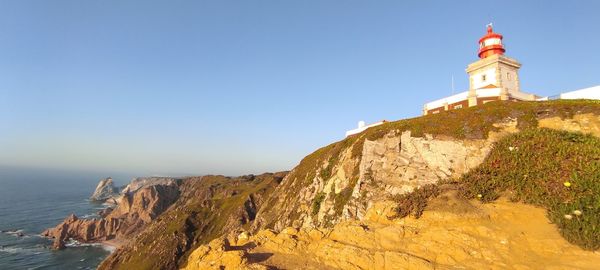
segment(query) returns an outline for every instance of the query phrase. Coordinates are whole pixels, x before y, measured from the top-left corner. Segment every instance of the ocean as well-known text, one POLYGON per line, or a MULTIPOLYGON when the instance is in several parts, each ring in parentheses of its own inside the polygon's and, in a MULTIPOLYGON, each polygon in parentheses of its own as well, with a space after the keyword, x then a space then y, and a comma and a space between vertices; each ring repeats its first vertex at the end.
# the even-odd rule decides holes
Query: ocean
MULTIPOLYGON (((34 169, 27 169, 0 167, 0 232, 0 269, 95 269, 104 258, 110 254, 111 248, 100 245, 77 245, 58 251, 50 249, 52 242, 39 236, 42 231, 59 223, 68 215, 73 213, 80 217, 94 217, 95 213, 104 207, 100 204, 94 203, 87 200, 101 178, 110 176, 96 173, 70 172, 34 169)), ((113 179, 117 182, 119 178, 112 175, 113 179)), ((127 182, 124 177, 118 182, 127 182)))

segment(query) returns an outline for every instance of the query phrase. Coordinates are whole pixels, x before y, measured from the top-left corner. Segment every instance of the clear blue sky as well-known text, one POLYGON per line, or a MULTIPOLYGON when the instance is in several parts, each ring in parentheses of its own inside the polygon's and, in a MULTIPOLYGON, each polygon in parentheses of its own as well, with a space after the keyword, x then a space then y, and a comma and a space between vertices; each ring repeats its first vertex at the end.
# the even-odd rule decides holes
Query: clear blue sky
POLYGON ((600 84, 600 1, 248 1, 16 1, 0 1, 0 165, 131 173, 140 175, 221 173, 231 175, 290 169, 303 157, 317 148, 341 139, 346 130, 355 127, 357 121, 395 120, 420 115, 422 103, 450 94, 452 74, 458 91, 468 89, 465 66, 476 59, 477 41, 485 32, 485 25, 493 21, 496 31, 504 35, 508 55, 524 63, 520 73, 522 90, 547 95, 600 84))

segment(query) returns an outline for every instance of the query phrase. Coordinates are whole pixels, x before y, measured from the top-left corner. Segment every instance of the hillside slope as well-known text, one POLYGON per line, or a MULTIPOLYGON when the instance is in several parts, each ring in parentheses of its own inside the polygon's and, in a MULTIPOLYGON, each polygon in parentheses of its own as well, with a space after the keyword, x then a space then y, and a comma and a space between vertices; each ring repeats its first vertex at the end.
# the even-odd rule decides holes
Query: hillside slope
POLYGON ((237 268, 286 267, 292 265, 316 270, 324 265, 333 269, 395 269, 408 267, 418 269, 446 268, 458 265, 468 268, 563 269, 594 269, 600 262, 599 253, 584 250, 597 250, 600 242, 600 101, 553 101, 549 102, 521 103, 495 102, 483 106, 385 124, 321 149, 305 158, 282 182, 259 212, 252 231, 202 246, 192 253, 186 269, 215 269, 222 266, 237 268))
MULTIPOLYGON (((475 107, 383 124, 322 148, 307 156, 290 173, 268 174, 250 178, 204 177, 182 182, 180 198, 138 235, 104 261, 99 269, 173 269, 184 266, 193 269, 217 269, 228 264, 234 268, 264 269, 270 267, 318 269, 360 269, 362 264, 385 267, 385 262, 417 264, 426 268, 458 264, 476 267, 490 263, 489 258, 511 261, 508 257, 519 255, 503 251, 497 242, 513 241, 510 249, 540 255, 526 265, 535 270, 535 261, 552 262, 558 257, 557 251, 572 249, 571 258, 578 256, 597 262, 596 254, 582 249, 597 250, 598 223, 592 214, 598 212, 599 146, 600 128, 600 101, 574 101, 524 102, 494 102, 475 107), (461 244, 464 251, 448 249, 439 258, 432 255, 449 242, 458 243, 469 237, 474 239, 461 244), (518 222, 527 216, 527 212, 533 213, 535 229, 518 222), (450 208, 434 207, 442 198, 450 198, 450 208), (502 196, 515 202, 494 201, 502 196), (515 229, 499 227, 493 224, 504 224, 515 229), (549 250, 537 251, 547 243, 549 250), (356 235, 340 236, 337 231, 356 235), (494 253, 499 252, 499 257, 484 255, 494 253), (351 231, 360 227, 365 233, 351 231), (516 237, 522 231, 527 237, 516 237), (543 218, 546 210, 550 219, 543 218), (479 252, 478 258, 470 251, 479 252), (534 205, 522 205, 518 201, 534 205)), ((560 260, 563 267, 586 267, 560 260)))
POLYGON ((252 175, 239 177, 209 176, 184 178, 179 189, 181 194, 175 203, 155 220, 148 224, 143 230, 112 254, 97 269, 175 269, 186 260, 188 252, 196 247, 222 235, 244 228, 248 229, 256 214, 266 199, 284 177, 286 172, 272 174, 268 173, 256 176, 252 175))
POLYGON ((344 220, 361 219, 374 201, 409 192, 418 187, 443 180, 460 178, 463 174, 481 164, 490 151, 494 143, 505 136, 530 128, 543 127, 600 134, 600 103, 596 101, 575 100, 571 101, 525 102, 492 102, 482 106, 450 111, 432 115, 386 123, 322 148, 307 156, 285 178, 269 199, 268 208, 260 209, 253 230, 269 228, 279 230, 289 226, 330 226, 344 220))

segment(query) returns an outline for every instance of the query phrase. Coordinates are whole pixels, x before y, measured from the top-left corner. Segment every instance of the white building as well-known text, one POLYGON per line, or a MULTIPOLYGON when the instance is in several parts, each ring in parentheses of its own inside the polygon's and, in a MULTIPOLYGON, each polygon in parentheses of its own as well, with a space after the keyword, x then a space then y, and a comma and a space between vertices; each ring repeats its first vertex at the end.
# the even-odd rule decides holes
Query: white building
POLYGON ((388 121, 385 120, 384 120, 368 125, 366 125, 364 121, 359 121, 358 123, 358 127, 355 129, 347 131, 345 135, 347 137, 356 134, 360 133, 371 127, 378 126, 388 121))
POLYGON ((567 99, 595 99, 600 100, 600 85, 596 86, 595 86, 578 90, 567 92, 552 96, 541 98, 537 100, 543 101, 544 100, 567 99))

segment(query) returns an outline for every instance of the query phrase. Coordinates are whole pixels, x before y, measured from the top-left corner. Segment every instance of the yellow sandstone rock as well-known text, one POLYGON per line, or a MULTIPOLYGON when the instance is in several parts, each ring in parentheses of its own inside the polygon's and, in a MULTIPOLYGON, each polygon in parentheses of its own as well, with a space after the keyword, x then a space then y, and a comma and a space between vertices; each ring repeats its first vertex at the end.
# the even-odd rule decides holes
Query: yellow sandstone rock
POLYGON ((195 250, 190 257, 187 269, 210 269, 215 264, 230 269, 253 269, 251 267, 280 267, 286 269, 470 269, 596 269, 600 262, 600 253, 587 251, 569 243, 560 236, 554 225, 550 224, 543 209, 528 205, 501 200, 488 204, 481 204, 476 201, 462 201, 451 195, 435 199, 420 219, 406 218, 382 222, 384 219, 376 217, 377 213, 386 217, 385 205, 374 206, 369 210, 368 219, 361 221, 349 221, 340 223, 331 229, 305 228, 301 229, 287 228, 278 233, 268 230, 261 231, 248 239, 255 247, 232 251, 227 251, 214 246, 227 244, 216 240, 195 250), (260 259, 252 259, 261 254, 270 254, 260 259))
POLYGON ((586 114, 577 114, 573 116, 573 118, 566 119, 562 119, 559 117, 554 117, 542 119, 539 120, 539 127, 552 128, 552 129, 563 130, 573 132, 581 132, 587 134, 591 134, 595 136, 600 137, 600 116, 592 113, 586 114))

